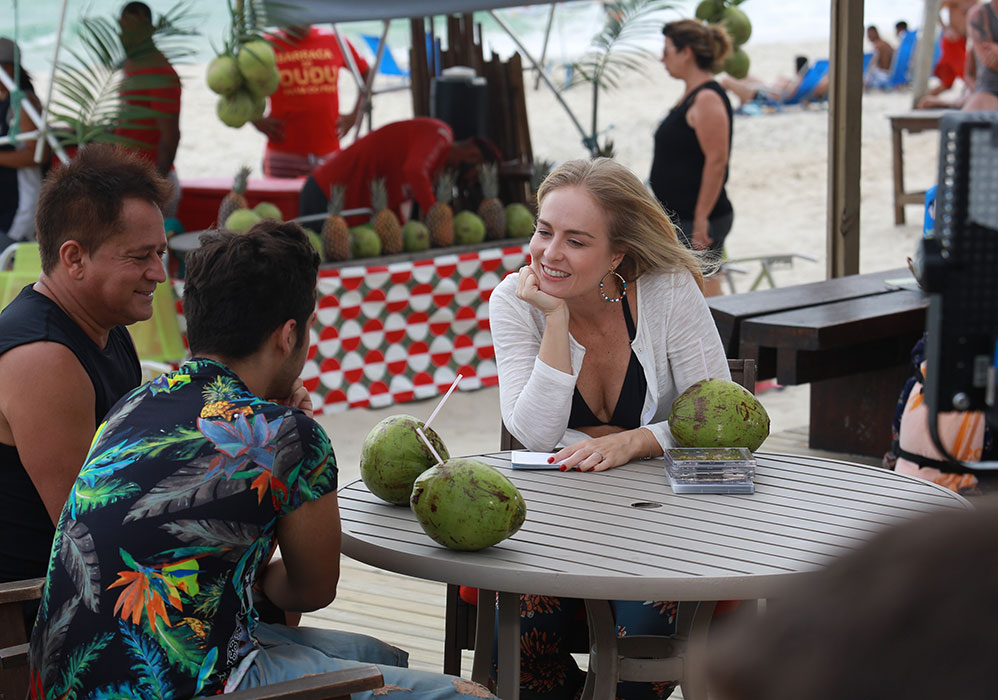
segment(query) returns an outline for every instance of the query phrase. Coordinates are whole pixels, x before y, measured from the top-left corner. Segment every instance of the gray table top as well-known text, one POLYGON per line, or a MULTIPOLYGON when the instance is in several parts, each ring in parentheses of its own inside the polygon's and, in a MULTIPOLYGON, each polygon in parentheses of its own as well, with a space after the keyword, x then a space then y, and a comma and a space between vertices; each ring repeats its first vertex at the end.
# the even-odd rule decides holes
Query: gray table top
POLYGON ((518 534, 480 552, 458 552, 441 547, 424 534, 410 509, 381 502, 358 480, 343 487, 339 493, 345 555, 387 570, 427 579, 510 592, 621 600, 713 600, 766 598, 792 577, 810 572, 857 547, 882 528, 938 510, 971 508, 967 500, 937 485, 877 468, 821 458, 758 453, 754 495, 673 495, 660 459, 637 462, 600 473, 510 470, 508 453, 498 452, 480 458, 510 477, 527 502, 527 519, 518 534))

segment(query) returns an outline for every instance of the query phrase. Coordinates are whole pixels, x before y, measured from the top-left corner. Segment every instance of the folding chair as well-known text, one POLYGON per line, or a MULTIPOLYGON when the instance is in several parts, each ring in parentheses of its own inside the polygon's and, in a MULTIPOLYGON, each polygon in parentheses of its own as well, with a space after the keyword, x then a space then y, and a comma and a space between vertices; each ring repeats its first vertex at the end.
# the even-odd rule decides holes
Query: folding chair
MULTIPOLYGON (((390 49, 386 44, 377 70, 383 75, 404 78, 408 78, 410 74, 408 70, 402 69, 396 62, 390 49)), ((374 35, 362 34, 361 36, 375 56, 378 56, 380 48, 380 38, 374 35)))

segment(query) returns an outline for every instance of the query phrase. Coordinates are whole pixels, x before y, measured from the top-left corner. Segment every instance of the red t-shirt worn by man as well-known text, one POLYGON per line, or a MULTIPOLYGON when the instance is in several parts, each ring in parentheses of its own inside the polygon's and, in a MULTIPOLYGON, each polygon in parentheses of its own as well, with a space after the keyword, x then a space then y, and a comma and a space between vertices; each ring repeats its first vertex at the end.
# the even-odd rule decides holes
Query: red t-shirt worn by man
MULTIPOLYGON (((270 117, 283 121, 284 136, 280 142, 269 141, 267 148, 278 152, 321 156, 340 149, 337 122, 340 115, 338 82, 340 69, 348 66, 333 32, 313 27, 299 40, 281 31, 272 36, 280 78, 279 88, 270 97, 270 117)), ((368 64, 356 51, 352 45, 346 42, 362 75, 368 71, 368 64)))
MULTIPOLYGON (((171 65, 167 63, 140 68, 134 68, 128 60, 123 69, 126 80, 135 76, 166 76, 156 81, 159 85, 155 88, 137 88, 120 94, 132 106, 151 109, 164 114, 179 117, 181 101, 181 82, 178 75, 171 65)), ((144 158, 155 163, 157 159, 158 148, 162 135, 156 124, 156 119, 151 117, 132 120, 137 128, 119 128, 115 130, 116 134, 142 143, 142 146, 129 146, 144 158)))
POLYGON ((366 135, 347 148, 335 154, 310 174, 322 192, 328 195, 332 184, 345 185, 345 209, 370 206, 370 181, 375 178, 386 178, 388 206, 398 214, 401 201, 414 198, 424 214, 435 202, 433 179, 443 168, 453 140, 453 132, 447 124, 437 119, 420 117, 388 124, 366 135))

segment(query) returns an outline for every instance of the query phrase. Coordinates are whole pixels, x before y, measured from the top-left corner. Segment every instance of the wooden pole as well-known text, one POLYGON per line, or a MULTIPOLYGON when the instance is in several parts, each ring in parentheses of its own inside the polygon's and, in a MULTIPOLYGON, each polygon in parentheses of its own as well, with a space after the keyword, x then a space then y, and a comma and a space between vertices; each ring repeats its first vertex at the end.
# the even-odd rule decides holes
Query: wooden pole
POLYGON ((938 19, 941 0, 924 0, 922 23, 916 47, 914 59, 913 95, 912 108, 916 108, 918 101, 928 92, 928 83, 936 42, 938 19))
POLYGON ((862 71, 864 28, 863 18, 864 0, 832 0, 831 8, 830 77, 829 87, 827 275, 830 278, 859 273, 860 233, 860 185, 862 106, 862 71))

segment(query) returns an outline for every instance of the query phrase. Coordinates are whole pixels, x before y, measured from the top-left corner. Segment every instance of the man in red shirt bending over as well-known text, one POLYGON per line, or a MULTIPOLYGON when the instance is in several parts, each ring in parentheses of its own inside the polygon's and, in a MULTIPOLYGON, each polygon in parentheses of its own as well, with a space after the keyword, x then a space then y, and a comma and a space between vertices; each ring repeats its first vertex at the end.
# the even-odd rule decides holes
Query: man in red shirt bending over
POLYGON ((410 218, 400 205, 412 199, 424 214, 436 202, 433 185, 436 175, 446 168, 461 171, 469 178, 474 176, 475 167, 485 160, 496 160, 497 153, 485 140, 475 138, 454 142, 451 127, 437 119, 420 117, 388 124, 366 135, 347 148, 334 154, 314 170, 306 181, 300 196, 300 216, 326 213, 331 185, 345 186, 344 209, 371 207, 370 183, 373 178, 386 178, 388 205, 403 220, 410 218))
MULTIPOLYGON (((297 177, 307 175, 330 154, 340 149, 340 138, 346 134, 356 121, 361 105, 359 96, 352 112, 341 115, 339 111, 339 73, 349 65, 334 34, 330 31, 309 26, 287 28, 269 37, 274 48, 280 77, 279 87, 270 97, 270 110, 267 116, 253 122, 254 126, 268 137, 263 166, 264 174, 271 177, 297 177)), ((360 74, 366 78, 370 66, 345 39, 360 74)))

